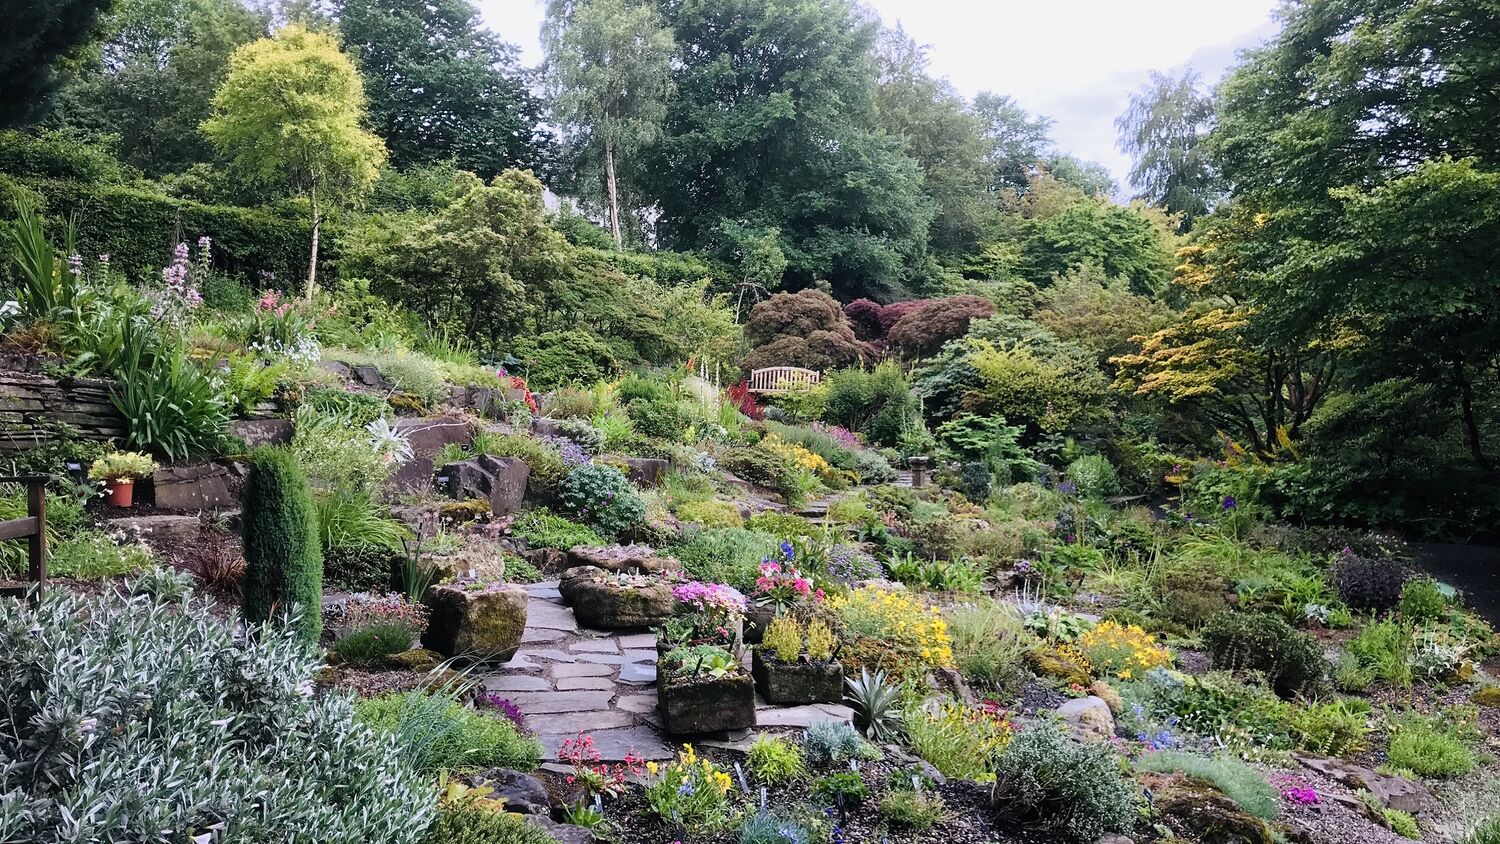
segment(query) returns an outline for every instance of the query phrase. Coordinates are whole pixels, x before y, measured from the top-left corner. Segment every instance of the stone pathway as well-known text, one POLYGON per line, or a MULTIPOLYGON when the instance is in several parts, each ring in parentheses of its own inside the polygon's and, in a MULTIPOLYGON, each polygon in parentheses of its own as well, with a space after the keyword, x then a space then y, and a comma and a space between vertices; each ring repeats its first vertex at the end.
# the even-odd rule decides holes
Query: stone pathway
MULTIPOLYGON (((513 659, 484 678, 484 687, 518 705, 543 744, 544 760, 554 761, 564 740, 587 731, 604 761, 621 761, 628 752, 643 760, 662 760, 674 757, 676 744, 662 735, 657 711, 655 635, 648 632, 604 632, 580 628, 571 609, 564 604, 554 580, 528 586, 529 602, 521 649, 513 659)), ((846 706, 827 704, 778 708, 757 700, 759 728, 798 728, 822 720, 848 720, 852 713, 846 706)), ((741 742, 708 742, 739 747, 741 742)))

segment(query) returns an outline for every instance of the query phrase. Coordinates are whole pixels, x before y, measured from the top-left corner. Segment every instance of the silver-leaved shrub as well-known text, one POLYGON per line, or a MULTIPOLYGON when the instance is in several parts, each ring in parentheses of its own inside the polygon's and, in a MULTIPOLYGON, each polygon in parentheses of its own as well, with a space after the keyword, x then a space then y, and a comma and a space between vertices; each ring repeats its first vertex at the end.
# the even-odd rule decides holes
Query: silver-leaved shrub
POLYGON ((240 636, 200 605, 157 601, 152 595, 80 597, 53 591, 34 608, 21 601, 0 600, 0 734, 0 841, 55 842, 166 842, 355 844, 417 842, 434 817, 431 785, 402 762, 392 740, 356 723, 350 696, 313 693, 313 675, 319 660, 286 630, 270 629, 240 636))

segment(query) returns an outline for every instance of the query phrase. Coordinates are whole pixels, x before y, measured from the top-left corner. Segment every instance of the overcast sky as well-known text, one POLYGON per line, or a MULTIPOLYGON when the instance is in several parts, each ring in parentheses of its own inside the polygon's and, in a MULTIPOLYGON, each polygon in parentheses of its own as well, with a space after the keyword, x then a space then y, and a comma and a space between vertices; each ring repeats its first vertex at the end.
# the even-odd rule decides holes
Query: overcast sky
MULTIPOLYGON (((916 41, 930 46, 931 71, 947 78, 967 97, 987 89, 1014 97, 1025 109, 1054 118, 1053 136, 1063 151, 1106 164, 1123 185, 1130 161, 1115 146, 1114 118, 1124 110, 1129 94, 1144 82, 1150 69, 1177 70, 1191 64, 1209 82, 1217 81, 1233 62, 1236 51, 1262 43, 1277 31, 1271 16, 1278 0, 866 0, 890 27, 899 22, 916 41)), ((527 64, 539 63, 538 31, 543 14, 542 0, 476 0, 490 26, 505 39, 520 45, 527 64)))

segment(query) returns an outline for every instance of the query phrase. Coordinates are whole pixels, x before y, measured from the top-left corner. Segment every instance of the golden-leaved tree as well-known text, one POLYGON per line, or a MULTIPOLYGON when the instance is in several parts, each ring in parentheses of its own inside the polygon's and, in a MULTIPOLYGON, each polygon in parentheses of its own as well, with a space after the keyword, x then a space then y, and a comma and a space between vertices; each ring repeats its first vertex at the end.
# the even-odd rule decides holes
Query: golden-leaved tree
POLYGON ((371 189, 387 156, 383 140, 363 128, 366 110, 364 86, 356 67, 331 36, 294 24, 282 28, 274 36, 245 45, 235 52, 227 77, 214 98, 214 113, 201 127, 236 176, 253 186, 307 197, 311 216, 311 244, 306 289, 309 300, 316 289, 319 240, 323 210, 356 202, 371 189))

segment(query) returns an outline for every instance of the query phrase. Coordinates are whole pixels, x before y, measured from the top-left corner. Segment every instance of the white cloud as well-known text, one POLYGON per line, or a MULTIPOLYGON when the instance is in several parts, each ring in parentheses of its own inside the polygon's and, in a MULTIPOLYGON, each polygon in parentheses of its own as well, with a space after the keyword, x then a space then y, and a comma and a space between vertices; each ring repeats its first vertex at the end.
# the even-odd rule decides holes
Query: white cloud
MULTIPOLYGON (((1114 118, 1125 108, 1130 93, 1146 80, 1149 71, 1195 67, 1208 82, 1217 81, 1232 63, 1237 50, 1258 45, 1277 31, 1271 17, 1278 0, 914 0, 867 0, 888 26, 899 22, 916 41, 930 45, 931 71, 947 78, 967 97, 985 89, 1014 97, 1024 108, 1054 118, 1053 134, 1062 150, 1106 164, 1122 183, 1130 162, 1115 147, 1114 118)), ((538 0, 477 0, 487 24, 505 39, 521 45, 525 62, 537 64, 541 57, 537 37, 545 6, 538 0)))

